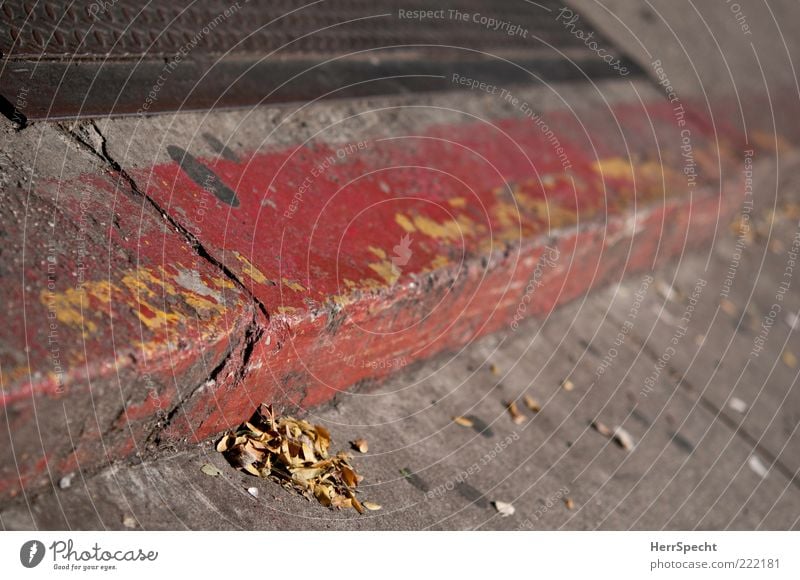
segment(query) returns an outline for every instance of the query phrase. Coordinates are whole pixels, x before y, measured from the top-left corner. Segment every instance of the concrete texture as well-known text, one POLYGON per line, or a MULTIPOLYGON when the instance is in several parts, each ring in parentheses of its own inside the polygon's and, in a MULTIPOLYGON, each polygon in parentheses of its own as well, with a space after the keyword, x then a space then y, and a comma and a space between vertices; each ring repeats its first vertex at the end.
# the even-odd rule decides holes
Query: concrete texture
POLYGON ((551 125, 571 162, 570 183, 557 153, 518 103, 486 92, 428 95, 145 118, 32 124, 20 131, 6 125, 0 151, 3 239, 0 267, 6 325, 0 332, 3 436, 0 440, 0 522, 7 529, 32 528, 478 528, 798 528, 798 481, 796 297, 797 207, 798 86, 791 60, 797 41, 783 30, 798 9, 794 3, 705 5, 665 2, 639 4, 577 0, 572 4, 646 69, 657 84, 627 79, 507 88, 551 125), (357 459, 365 480, 363 496, 385 506, 367 517, 333 513, 229 469, 211 447, 213 435, 241 421, 263 400, 328 425, 340 447, 358 435, 370 439, 370 454, 357 459), (543 409, 524 425, 512 424, 503 406, 527 391, 543 403, 543 409), (637 445, 627 452, 588 426, 594 420, 625 428, 637 445), (469 415, 492 427, 480 433, 451 423, 452 415, 469 415), (499 519, 490 501, 514 502, 517 514, 499 519), (216 479, 199 471, 207 461, 223 469, 216 479), (299 190, 320 163, 326 176, 299 190), (738 206, 741 218, 731 235, 730 216, 738 206))
POLYGON ((7 313, 16 323, 3 329, 3 383, 8 435, 0 491, 6 497, 55 482, 74 469, 90 470, 125 457, 146 458, 189 441, 201 441, 237 424, 263 400, 285 409, 305 409, 325 402, 346 388, 377 380, 405 366, 532 315, 540 315, 616 278, 617 271, 649 269, 690 245, 711 240, 738 202, 737 150, 742 136, 731 135, 720 143, 699 115, 676 116, 650 84, 607 81, 591 86, 571 84, 514 89, 510 94, 428 95, 385 100, 305 105, 298 110, 261 108, 248 111, 37 125, 9 133, 5 148, 14 203, 9 206, 8 271, 21 278, 6 278, 7 313), (691 130, 692 172, 686 175, 682 132, 691 130), (39 216, 48 226, 30 229, 29 216, 39 216), (40 415, 60 417, 43 430, 40 415), (36 183, 24 184, 25 174, 34 174, 36 183))
MULTIPOLYGON (((778 360, 783 349, 800 353, 800 339, 779 319, 762 356, 748 366, 748 375, 736 381, 753 341, 748 324, 718 309, 720 284, 726 279, 734 237, 728 234, 712 252, 688 254, 659 273, 634 275, 614 286, 559 309, 542 322, 535 319, 409 369, 375 389, 341 394, 333 403, 307 416, 328 427, 340 448, 356 437, 368 438, 370 451, 354 460, 364 479, 361 497, 382 504, 383 510, 363 515, 331 511, 293 495, 274 484, 233 471, 209 443, 131 467, 113 467, 87 478, 75 475, 69 488, 41 493, 0 510, 0 520, 5 528, 124 528, 123 523, 143 529, 796 529, 800 526, 800 489, 797 478, 796 370, 778 360), (688 308, 699 277, 706 281, 684 335, 646 396, 643 391, 688 308), (543 409, 523 424, 513 424, 503 404, 526 393, 536 397, 543 409), (627 452, 588 426, 594 420, 626 429, 636 446, 627 452), (490 501, 509 501, 517 508, 513 517, 499 518, 490 501), (471 416, 485 423, 478 428, 461 427, 450 420, 453 415, 471 416), (219 467, 223 475, 213 478, 200 471, 207 462, 219 467), (728 396, 735 395, 747 404, 743 412, 730 408, 728 396), (616 338, 627 319, 634 325, 622 342, 616 338), (751 466, 754 456, 767 472, 764 477, 751 466), (560 386, 566 377, 575 385, 570 392, 560 386), (251 485, 260 490, 256 499, 245 490, 251 485), (416 475, 408 479, 400 473, 405 468, 416 475), (575 503, 571 510, 564 505, 567 497, 575 503)), ((728 299, 739 309, 762 311, 767 301, 749 297, 752 290, 769 292, 785 266, 786 252, 770 251, 766 240, 749 241, 740 263, 741 273, 760 271, 761 277, 737 276, 728 299)), ((778 215, 769 240, 791 244, 799 219, 778 215)), ((796 293, 786 297, 786 310, 796 312, 800 305, 796 293)))

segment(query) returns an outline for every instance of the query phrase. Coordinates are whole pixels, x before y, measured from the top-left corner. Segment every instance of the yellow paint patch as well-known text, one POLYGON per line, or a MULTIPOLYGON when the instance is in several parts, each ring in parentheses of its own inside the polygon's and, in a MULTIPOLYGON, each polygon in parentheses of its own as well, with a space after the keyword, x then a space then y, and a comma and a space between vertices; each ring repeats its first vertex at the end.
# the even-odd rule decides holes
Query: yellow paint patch
MULTIPOLYGON (((60 323, 83 330, 85 336, 98 332, 98 325, 89 317, 108 316, 107 308, 98 308, 98 303, 106 305, 119 304, 130 308, 147 328, 155 330, 170 326, 183 325, 187 320, 187 315, 179 310, 165 311, 156 307, 153 303, 164 302, 167 295, 178 296, 178 304, 182 301, 196 312, 223 314, 225 306, 175 284, 170 274, 163 267, 155 272, 147 267, 125 272, 121 277, 119 286, 106 281, 87 281, 77 288, 70 288, 62 292, 43 291, 40 295, 41 302, 51 311, 60 323)), ((203 335, 215 334, 220 330, 211 325, 203 325, 203 335)), ((146 343, 152 348, 158 348, 156 343, 146 343)), ((225 285, 223 280, 214 280, 221 286, 225 285)))
POLYGON ((456 197, 448 199, 448 203, 451 207, 458 208, 462 208, 466 206, 466 199, 462 197, 456 197))
POLYGON ((442 222, 438 222, 425 216, 414 216, 413 221, 414 226, 422 233, 436 239, 459 240, 474 233, 474 223, 466 215, 459 215, 456 219, 452 219, 442 222))
POLYGON ((383 260, 380 262, 376 262, 368 264, 368 267, 377 273, 388 285, 392 285, 396 282, 400 275, 399 271, 389 260, 383 260))
POLYGON ((559 228, 574 225, 577 219, 575 211, 565 209, 555 204, 551 204, 544 200, 537 200, 532 202, 532 208, 538 217, 547 222, 550 227, 555 228, 559 228))
POLYGON ((626 159, 619 157, 597 160, 592 167, 605 178, 624 179, 633 180, 633 169, 631 163, 626 159))
POLYGON ((154 309, 149 305, 144 305, 152 312, 152 316, 147 315, 138 308, 135 311, 137 316, 143 324, 151 330, 156 330, 168 325, 172 325, 180 321, 184 320, 184 317, 174 312, 168 312, 158 309, 154 309))
POLYGON ((235 256, 243 265, 243 270, 244 274, 250 277, 254 281, 258 283, 263 284, 268 281, 267 277, 259 270, 246 258, 237 252, 233 251, 235 256))
POLYGON ((149 297, 156 296, 157 292, 152 289, 151 286, 161 286, 166 293, 170 295, 177 295, 176 287, 165 280, 166 272, 162 270, 162 277, 155 277, 150 270, 143 268, 131 272, 123 277, 121 281, 127 287, 135 293, 144 293, 149 297))
POLYGON ((206 299, 200 296, 191 294, 184 295, 184 299, 197 313, 214 311, 221 315, 225 309, 223 305, 206 299))
POLYGON ((373 246, 369 245, 371 246, 368 246, 368 250, 379 258, 383 260, 385 260, 387 256, 385 251, 383 249, 373 246))
POLYGON ((448 258, 442 255, 436 255, 430 264, 430 268, 434 270, 444 267, 450 264, 450 262, 448 258))
POLYGON ((231 289, 235 287, 235 284, 230 280, 226 278, 218 278, 216 277, 211 279, 211 282, 215 285, 220 288, 224 288, 231 289))
POLYGON ((290 280, 284 277, 282 280, 283 285, 286 286, 296 292, 305 292, 306 288, 299 283, 295 281, 290 280))
POLYGON ((84 330, 84 333, 94 333, 97 329, 97 324, 88 318, 89 313, 93 311, 90 306, 90 296, 93 283, 87 282, 79 288, 70 288, 63 292, 52 292, 45 290, 40 293, 40 300, 55 316, 57 320, 63 324, 84 330))
POLYGON ((412 233, 417 231, 414 225, 408 217, 401 213, 395 214, 395 219, 396 223, 408 233, 412 233))

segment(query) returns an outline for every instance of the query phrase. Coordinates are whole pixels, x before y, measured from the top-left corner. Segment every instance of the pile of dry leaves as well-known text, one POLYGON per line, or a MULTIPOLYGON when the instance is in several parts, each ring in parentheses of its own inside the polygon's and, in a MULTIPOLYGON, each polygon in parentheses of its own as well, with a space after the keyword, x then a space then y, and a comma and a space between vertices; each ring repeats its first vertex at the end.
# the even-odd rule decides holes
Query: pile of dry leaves
POLYGON ((365 509, 376 510, 381 507, 370 502, 360 502, 356 497, 356 487, 363 477, 357 474, 350 462, 350 456, 345 452, 340 452, 331 458, 328 451, 331 443, 330 433, 324 427, 288 416, 276 418, 271 405, 261 405, 249 422, 244 423, 234 432, 227 433, 217 444, 217 450, 223 454, 231 465, 258 477, 272 479, 286 488, 297 492, 309 499, 315 498, 323 505, 330 508, 353 508, 363 514, 365 509))

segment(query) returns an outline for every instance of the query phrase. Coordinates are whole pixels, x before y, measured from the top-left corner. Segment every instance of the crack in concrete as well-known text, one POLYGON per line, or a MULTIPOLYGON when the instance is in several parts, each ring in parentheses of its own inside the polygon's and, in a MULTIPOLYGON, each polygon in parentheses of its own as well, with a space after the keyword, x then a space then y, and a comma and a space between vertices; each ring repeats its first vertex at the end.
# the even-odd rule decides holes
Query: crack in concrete
MULTIPOLYGON (((160 436, 171 424, 179 411, 210 381, 215 381, 236 357, 241 348, 241 354, 233 372, 235 385, 243 379, 256 345, 263 335, 270 319, 266 306, 260 301, 228 267, 214 257, 198 238, 164 210, 154 199, 138 187, 135 181, 109 153, 106 140, 94 121, 88 121, 68 127, 61 124, 57 125, 67 136, 77 142, 78 146, 86 150, 109 166, 128 186, 133 193, 141 197, 173 227, 178 231, 201 258, 215 267, 239 289, 258 308, 244 330, 242 339, 229 349, 221 361, 209 372, 207 376, 176 402, 168 412, 164 421, 156 425, 146 438, 146 442, 160 443, 160 436), (259 316, 263 317, 263 321, 259 321, 259 316)), ((229 344, 237 337, 231 337, 229 344)))

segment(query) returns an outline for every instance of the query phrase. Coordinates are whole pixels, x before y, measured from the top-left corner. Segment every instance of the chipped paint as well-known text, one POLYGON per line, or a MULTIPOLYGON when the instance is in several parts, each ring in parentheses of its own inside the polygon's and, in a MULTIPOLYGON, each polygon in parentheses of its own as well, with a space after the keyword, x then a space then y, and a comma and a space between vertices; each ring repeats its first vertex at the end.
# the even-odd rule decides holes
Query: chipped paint
POLYGON ((459 214, 456 218, 442 221, 441 222, 424 215, 414 215, 413 220, 414 227, 424 234, 435 239, 439 239, 455 241, 474 234, 476 229, 473 221, 467 216, 463 214, 459 214))
POLYGON ((368 250, 376 256, 381 259, 385 259, 387 258, 387 254, 386 253, 383 249, 370 245, 368 245, 368 250))
POLYGON ((296 292, 306 292, 306 288, 298 282, 289 279, 284 277, 282 280, 282 284, 287 287, 296 292))
POLYGON ((414 225, 410 219, 400 212, 395 215, 395 221, 405 232, 409 233, 413 233, 417 231, 416 227, 414 225))
POLYGON ((243 273, 257 283, 264 284, 269 282, 268 278, 246 258, 238 252, 233 251, 233 253, 238 260, 243 264, 243 273))
POLYGON ((592 166, 596 172, 606 178, 633 180, 633 167, 629 161, 620 157, 601 159, 594 162, 592 166))
POLYGON ((369 263, 368 267, 378 274, 386 283, 389 286, 393 285, 398 279, 400 275, 399 269, 389 260, 381 260, 383 261, 369 263))

